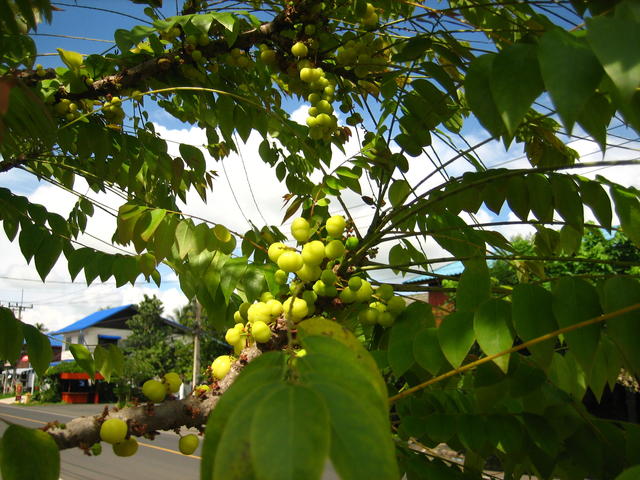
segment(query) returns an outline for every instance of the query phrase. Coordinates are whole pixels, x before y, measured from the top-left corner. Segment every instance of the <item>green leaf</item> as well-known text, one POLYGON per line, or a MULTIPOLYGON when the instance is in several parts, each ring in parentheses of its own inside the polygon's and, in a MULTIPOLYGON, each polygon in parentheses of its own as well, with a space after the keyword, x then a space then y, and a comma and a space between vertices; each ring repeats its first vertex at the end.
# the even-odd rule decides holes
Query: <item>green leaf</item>
POLYGON ((280 388, 273 390, 259 402, 255 409, 250 429, 251 459, 257 478, 261 480, 275 480, 320 479, 329 453, 330 428, 328 411, 323 399, 312 390, 304 386, 284 383, 280 388))
POLYGON ((147 252, 143 254, 138 256, 137 260, 137 264, 140 271, 147 277, 149 277, 155 271, 156 267, 156 260, 154 255, 147 252))
POLYGON ((212 15, 215 20, 223 26, 229 31, 232 32, 237 21, 234 15, 230 13, 222 12, 211 12, 210 15, 212 15))
POLYGON ((114 373, 119 376, 123 375, 125 364, 125 357, 123 352, 116 344, 110 344, 109 347, 109 355, 110 363, 112 367, 114 373))
POLYGON ((393 207, 397 207, 403 204, 406 199, 411 191, 411 188, 409 184, 406 180, 395 180, 391 185, 389 189, 389 201, 393 207))
POLYGON ((184 259, 187 254, 193 250, 196 244, 196 240, 190 222, 186 220, 182 220, 177 226, 175 232, 175 238, 178 249, 178 255, 180 259, 184 259))
POLYGON ((387 413, 374 406, 363 396, 348 390, 333 382, 319 381, 307 384, 324 399, 329 411, 331 426, 330 454, 333 465, 342 480, 396 480, 399 476, 387 413))
POLYGON ((157 228, 153 240, 153 252, 155 255, 158 262, 159 262, 170 254, 176 235, 176 229, 178 225, 178 222, 175 216, 172 215, 166 216, 157 228))
MULTIPOLYGON (((226 423, 226 427, 221 433, 221 439, 215 454, 215 462, 213 466, 213 480, 250 480, 258 478, 250 460, 251 452, 251 425, 256 413, 256 405, 273 391, 279 388, 280 384, 271 382, 257 386, 241 398, 236 407, 230 414, 226 423)), ((203 475, 204 470, 201 470, 201 479, 208 478, 203 475)), ((276 449, 277 445, 270 444, 271 448, 276 449)), ((204 468, 204 463, 201 468, 204 468)))
POLYGON ((376 362, 373 358, 370 353, 350 330, 344 326, 334 321, 321 317, 313 317, 297 324, 298 334, 302 340, 309 336, 318 335, 328 337, 341 343, 354 353, 359 363, 369 370, 371 378, 375 380, 375 386, 381 398, 385 399, 387 396, 386 384, 381 376, 376 362))
POLYGON ((611 227, 612 217, 611 202, 604 188, 599 182, 588 180, 583 178, 579 178, 579 183, 582 201, 586 205, 590 208, 601 226, 610 229, 611 227))
POLYGON ((539 221, 547 223, 553 221, 553 195, 551 186, 545 175, 535 173, 527 175, 525 180, 527 185, 528 195, 531 210, 539 221))
POLYGON ((571 176, 559 174, 554 174, 550 176, 550 181, 553 191, 555 209, 556 209, 565 221, 582 233, 584 220, 583 211, 583 205, 575 183, 571 176))
POLYGON ((44 281, 51 270, 56 263, 63 249, 63 239, 55 236, 51 236, 48 238, 44 239, 35 253, 35 267, 42 280, 44 281))
MULTIPOLYGON (((479 306, 474 316, 474 331, 478 342, 480 346, 487 355, 492 355, 510 348, 513 344, 514 337, 512 332, 511 311, 511 305, 507 301, 496 299, 491 299, 479 306)), ((493 360, 504 373, 507 373, 509 362, 509 355, 503 355, 493 360)))
POLYGON ((160 225, 162 223, 167 212, 163 209, 149 209, 137 220, 135 227, 135 234, 147 243, 154 234, 160 225))
POLYGON ((415 361, 413 350, 414 339, 417 334, 424 329, 435 326, 433 315, 430 306, 420 302, 414 302, 407 307, 397 319, 391 329, 389 340, 388 355, 389 364, 395 376, 399 377, 412 367, 415 361))
POLYGON ((636 246, 640 247, 640 203, 635 193, 622 187, 615 185, 611 185, 610 190, 615 205, 615 209, 620 221, 623 231, 636 246))
POLYGON ((466 263, 464 272, 461 275, 456 294, 456 306, 458 311, 473 312, 483 302, 489 298, 491 285, 490 282, 490 273, 486 261, 482 260, 473 260, 466 263))
POLYGON ((602 77, 603 71, 593 51, 573 34, 560 29, 554 29, 546 32, 539 40, 538 57, 540 68, 545 85, 566 128, 570 133, 576 120, 598 85, 602 77), (571 68, 566 67, 571 64, 571 68))
POLYGON ((524 178, 520 176, 513 176, 508 180, 507 187, 507 194, 506 198, 509 206, 511 209, 521 220, 526 221, 528 217, 530 207, 528 189, 524 178))
MULTIPOLYGON (((243 401, 249 397, 255 396, 256 402, 262 399, 256 393, 260 393, 262 387, 275 384, 281 380, 284 374, 284 355, 280 352, 269 352, 261 355, 246 366, 227 391, 220 398, 213 412, 208 418, 202 450, 201 475, 201 480, 213 480, 216 453, 221 443, 222 436, 232 414, 243 401)), ((247 432, 247 440, 248 436, 249 423, 242 425, 247 432)), ((248 460, 249 450, 246 450, 248 460)), ((245 458, 244 463, 250 463, 245 458)))
POLYGON ((600 403, 605 386, 608 385, 612 391, 615 387, 620 370, 624 364, 622 355, 618 347, 610 337, 610 331, 609 334, 602 334, 600 342, 595 357, 593 367, 590 373, 589 386, 597 400, 600 403))
POLYGON ((50 435, 39 429, 30 429, 12 423, 5 431, 0 443, 2 452, 1 459, 1 471, 3 480, 22 480, 27 479, 50 480, 58 480, 60 473, 60 456, 56 443, 50 435))
MULTIPOLYGON (((611 338, 616 344, 622 353, 625 360, 635 375, 640 375, 640 349, 638 349, 637 340, 640 334, 640 309, 611 319, 607 323, 606 329, 611 338)), ((621 277, 615 277, 607 280, 604 285, 603 306, 606 314, 635 304, 640 304, 640 282, 634 279, 621 277)))
POLYGON ((433 375, 437 375, 447 364, 447 360, 442 352, 438 338, 438 332, 437 328, 429 328, 419 331, 415 336, 413 347, 413 355, 417 363, 423 368, 433 375))
POLYGON ((226 300, 228 300, 240 281, 244 276, 248 268, 247 259, 243 257, 239 257, 235 258, 232 258, 227 261, 222 268, 220 288, 226 300))
POLYGON ((27 262, 30 262, 39 247, 48 235, 44 233, 41 229, 32 224, 33 223, 22 222, 21 229, 19 236, 19 245, 22 253, 27 262))
POLYGON ((509 133, 513 134, 523 119, 533 101, 542 93, 544 88, 537 59, 537 47, 533 44, 520 43, 508 46, 497 55, 493 62, 490 79, 490 90, 501 117, 509 133))
POLYGON ((22 328, 27 346, 29 361, 38 375, 43 376, 53 358, 53 352, 48 337, 42 333, 32 325, 24 324, 23 323, 22 328))
POLYGON ((615 480, 635 480, 639 478, 640 478, 640 465, 637 465, 627 469, 615 478, 615 480))
POLYGON ((598 91, 591 96, 578 118, 578 122, 582 128, 592 136, 597 142, 603 152, 606 150, 607 142, 607 129, 615 110, 608 97, 603 93, 598 91))
MULTIPOLYGON (((93 354, 93 358, 95 363, 95 370, 103 376, 107 382, 110 382, 112 371, 111 359, 110 358, 109 351, 100 345, 97 345, 94 350, 93 354)), ((94 376, 90 375, 91 379, 94 376)))
MULTIPOLYGON (((534 339, 558 329, 553 313, 551 293, 542 287, 536 285, 520 284, 514 288, 512 295, 512 310, 513 322, 518 336, 525 342, 534 339)), ((529 347, 535 359, 544 367, 548 365, 554 350, 555 338, 529 347)))
POLYGON ((480 122, 491 134, 497 137, 504 132, 505 127, 497 107, 492 96, 487 93, 490 92, 491 73, 496 54, 485 54, 474 59, 469 68, 464 82, 466 97, 469 106, 480 122))
POLYGON ((68 346, 74 358, 80 367, 88 374, 90 379, 93 379, 95 375, 95 365, 94 360, 91 353, 85 345, 77 344, 72 344, 68 346))
POLYGON ((585 373, 576 360, 575 356, 570 351, 562 355, 554 353, 553 358, 548 373, 549 379, 559 388, 570 394, 573 399, 577 400, 581 400, 587 388, 585 373))
POLYGON ((152 33, 156 31, 157 28, 139 25, 134 27, 131 31, 122 29, 117 29, 114 34, 114 38, 117 46, 122 52, 126 52, 133 46, 145 39, 152 33))
MULTIPOLYGON (((565 277, 553 283, 552 287, 553 301, 553 311, 560 327, 566 327, 599 316, 602 312, 599 304, 597 291, 593 286, 584 280, 570 277, 565 277)), ((567 344, 584 370, 589 373, 597 349, 602 325, 598 323, 569 332, 564 334, 567 344)))
POLYGON ((79 53, 70 51, 66 51, 60 48, 56 48, 61 59, 66 66, 70 69, 75 72, 79 72, 80 69, 83 63, 83 56, 79 53))
POLYGON ((451 365, 456 368, 462 364, 475 340, 474 323, 473 312, 455 312, 443 318, 441 325, 437 331, 441 349, 443 353, 451 365))
POLYGON ((364 397, 381 411, 386 411, 388 407, 386 388, 380 392, 381 375, 378 369, 374 372, 365 364, 355 352, 341 342, 325 336, 313 335, 304 337, 302 343, 308 354, 298 361, 300 368, 305 371, 304 378, 308 381, 331 382, 364 397))
POLYGON ((12 364, 17 360, 21 352, 23 342, 22 323, 16 319, 12 311, 4 307, 0 307, 0 361, 4 362, 5 360, 12 364))
POLYGON ((601 15, 587 20, 587 39, 607 74, 614 83, 624 101, 629 101, 640 84, 640 52, 635 48, 629 46, 640 45, 640 29, 637 21, 632 18, 619 18, 601 15))
POLYGON ((128 203, 123 205, 119 208, 117 220, 117 229, 115 237, 118 242, 125 245, 132 241, 135 226, 141 215, 146 211, 146 207, 128 203))

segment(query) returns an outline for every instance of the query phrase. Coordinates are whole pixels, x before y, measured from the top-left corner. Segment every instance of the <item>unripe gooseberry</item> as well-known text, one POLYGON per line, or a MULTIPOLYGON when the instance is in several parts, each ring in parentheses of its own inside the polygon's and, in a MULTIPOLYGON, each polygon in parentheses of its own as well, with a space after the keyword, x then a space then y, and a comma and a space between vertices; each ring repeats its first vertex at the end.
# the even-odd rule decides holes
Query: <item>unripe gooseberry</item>
POLYGON ((271 309, 266 303, 262 302, 253 303, 249 308, 247 316, 250 323, 257 321, 269 322, 271 318, 271 309))
POLYGON ((387 311, 383 312, 380 312, 377 319, 377 323, 380 325, 384 327, 388 327, 392 326, 395 320, 395 318, 392 314, 387 311))
POLYGON ((100 436, 101 440, 111 444, 115 444, 124 441, 128 430, 126 422, 119 418, 110 418, 103 422, 100 428, 100 436))
POLYGON ((343 243, 339 240, 333 240, 327 244, 325 248, 325 254, 327 258, 331 259, 335 259, 343 256, 345 252, 345 248, 343 243))
POLYGON ((359 242, 357 238, 355 237, 348 237, 346 240, 345 245, 348 250, 353 250, 358 247, 359 242))
POLYGON ((138 443, 136 438, 132 437, 119 443, 113 444, 112 448, 115 455, 123 457, 128 457, 133 455, 137 452, 138 448, 138 443))
POLYGON ((288 280, 288 273, 280 269, 278 269, 274 274, 274 279, 277 284, 282 285, 286 284, 288 280))
POLYGON ((294 321, 297 321, 305 317, 308 313, 308 307, 306 301, 301 298, 293 297, 288 297, 283 304, 283 310, 286 317, 294 321))
POLYGON ((276 262, 280 256, 280 255, 286 251, 287 251, 286 247, 283 243, 279 242, 275 242, 270 245, 268 249, 268 255, 271 260, 271 261, 276 262))
POLYGON ((182 381, 180 377, 177 373, 173 372, 169 372, 164 375, 164 382, 168 393, 175 393, 179 391, 182 381))
POLYGON ((363 310, 359 313, 358 318, 362 324, 367 324, 371 325, 377 323, 380 313, 377 309, 369 307, 363 310))
POLYGON ((307 220, 301 217, 295 219, 292 223, 291 227, 291 231, 292 235, 297 241, 302 242, 306 241, 310 235, 310 226, 307 220))
POLYGON ((227 355, 223 355, 218 357, 212 362, 211 367, 212 373, 215 379, 220 380, 226 376, 230 370, 233 362, 233 357, 227 355))
POLYGON ((189 435, 182 436, 179 441, 179 449, 181 453, 185 455, 189 455, 193 454, 196 450, 199 444, 199 440, 197 435, 193 434, 187 434, 189 435))
POLYGON ((319 266, 315 265, 310 265, 306 263, 296 272, 297 277, 304 282, 309 282, 317 280, 320 276, 322 272, 319 266))
POLYGON ((337 281, 337 277, 333 271, 326 269, 327 270, 323 270, 320 278, 326 286, 327 285, 332 285, 337 281))
POLYGON ((401 297, 397 296, 394 296, 387 301, 387 311, 394 315, 398 315, 400 313, 406 308, 406 304, 405 300, 401 297))
POLYGON ((340 299, 345 303, 352 303, 356 300, 356 296, 354 291, 350 288, 348 287, 344 289, 343 289, 339 296, 340 299))
POLYGON ((251 334, 257 343, 264 343, 268 342, 271 338, 271 331, 267 324, 263 322, 259 321, 253 323, 251 329, 251 334))
POLYGON ((327 220, 325 228, 328 234, 333 237, 336 238, 341 236, 345 228, 346 224, 344 217, 341 215, 334 215, 327 220))
POLYGON ((225 335, 225 340, 228 344, 233 345, 235 345, 240 339, 242 334, 241 330, 234 328, 230 328, 232 329, 228 329, 225 335))
POLYGON ((291 48, 291 53, 296 57, 306 57, 308 53, 308 49, 306 45, 304 43, 300 42, 296 42, 291 48))
POLYGON ((355 291, 359 290, 362 285, 362 280, 360 277, 356 277, 354 276, 349 279, 348 285, 351 290, 355 291))
POLYGON ((304 245, 301 253, 304 263, 310 265, 320 265, 325 257, 325 247, 323 243, 318 240, 314 240, 304 245))
POLYGON ((378 297, 386 301, 392 298, 394 293, 393 288, 391 285, 386 284, 382 284, 377 288, 376 293, 378 297))
POLYGON ((269 310, 271 317, 277 317, 282 314, 283 310, 283 308, 282 304, 279 300, 275 299, 271 299, 266 302, 266 304, 269 309, 269 310))
POLYGON ((166 395, 166 389, 164 385, 160 382, 156 380, 152 379, 146 381, 143 385, 142 392, 150 401, 154 403, 158 403, 163 401, 166 395))
POLYGON ((302 257, 299 253, 292 251, 285 251, 278 259, 277 264, 280 269, 286 272, 294 272, 298 270, 302 267, 303 263, 302 257))

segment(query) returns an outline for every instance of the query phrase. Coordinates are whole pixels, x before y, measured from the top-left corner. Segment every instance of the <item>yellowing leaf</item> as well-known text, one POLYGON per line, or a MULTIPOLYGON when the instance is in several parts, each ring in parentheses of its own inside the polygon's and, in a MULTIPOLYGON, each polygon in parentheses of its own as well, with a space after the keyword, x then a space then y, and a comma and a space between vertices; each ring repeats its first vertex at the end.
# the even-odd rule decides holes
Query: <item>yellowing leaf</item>
POLYGON ((81 67, 83 63, 83 58, 82 54, 75 52, 70 51, 66 51, 60 48, 56 48, 62 60, 70 69, 74 71, 78 71, 81 67))

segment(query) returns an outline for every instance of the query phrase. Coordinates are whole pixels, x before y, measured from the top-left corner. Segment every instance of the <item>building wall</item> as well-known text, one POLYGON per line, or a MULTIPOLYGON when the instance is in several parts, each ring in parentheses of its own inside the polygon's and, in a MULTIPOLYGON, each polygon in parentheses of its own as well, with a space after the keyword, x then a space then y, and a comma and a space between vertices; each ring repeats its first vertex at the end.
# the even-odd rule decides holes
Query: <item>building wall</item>
MULTIPOLYGON (((119 336, 120 338, 119 342, 132 334, 131 330, 95 327, 90 327, 84 330, 68 332, 64 333, 64 341, 75 344, 80 343, 88 347, 88 348, 92 353, 98 343, 98 335, 119 336), (82 336, 82 342, 79 341, 82 336)), ((73 356, 69 350, 68 346, 65 342, 61 355, 61 360, 72 360, 73 356)))

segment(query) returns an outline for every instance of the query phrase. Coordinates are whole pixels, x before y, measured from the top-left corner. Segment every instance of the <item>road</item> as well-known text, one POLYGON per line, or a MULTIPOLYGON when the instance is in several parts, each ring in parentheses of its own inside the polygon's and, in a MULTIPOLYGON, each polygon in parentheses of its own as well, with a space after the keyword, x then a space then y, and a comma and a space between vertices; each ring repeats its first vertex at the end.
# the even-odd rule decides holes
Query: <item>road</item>
MULTIPOLYGON (((137 480, 190 479, 199 479, 200 448, 191 456, 183 456, 178 450, 179 436, 173 432, 162 432, 153 442, 145 439, 139 440, 139 449, 136 455, 127 458, 117 457, 113 454, 111 447, 103 442, 103 453, 96 457, 85 455, 80 449, 69 449, 61 452, 61 470, 60 479, 65 480, 101 480, 105 479, 128 480, 133 478, 137 480)), ((0 404, 0 416, 14 423, 30 427, 37 427, 54 420, 64 423, 73 418, 100 413, 105 405, 77 405, 19 406, 0 404)), ((0 435, 4 432, 5 424, 0 421, 0 435)))

